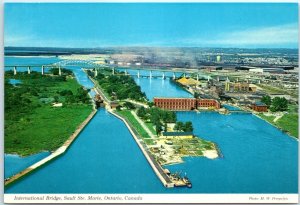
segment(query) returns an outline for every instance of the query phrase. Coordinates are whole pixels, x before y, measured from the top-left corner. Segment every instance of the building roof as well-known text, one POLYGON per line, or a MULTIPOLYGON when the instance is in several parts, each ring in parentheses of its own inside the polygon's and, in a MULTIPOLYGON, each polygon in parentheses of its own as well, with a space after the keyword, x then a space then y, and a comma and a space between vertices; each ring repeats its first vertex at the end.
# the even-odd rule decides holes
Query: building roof
POLYGON ((193 135, 193 132, 163 132, 163 134, 162 132, 163 136, 184 136, 193 135))
POLYGON ((254 104, 257 106, 267 106, 267 105, 261 102, 255 102, 254 104))
POLYGON ((199 82, 198 81, 193 79, 194 78, 186 78, 184 77, 177 80, 177 82, 181 83, 179 84, 188 85, 192 85, 199 84, 199 82))
POLYGON ((193 97, 153 97, 153 99, 196 99, 193 97))

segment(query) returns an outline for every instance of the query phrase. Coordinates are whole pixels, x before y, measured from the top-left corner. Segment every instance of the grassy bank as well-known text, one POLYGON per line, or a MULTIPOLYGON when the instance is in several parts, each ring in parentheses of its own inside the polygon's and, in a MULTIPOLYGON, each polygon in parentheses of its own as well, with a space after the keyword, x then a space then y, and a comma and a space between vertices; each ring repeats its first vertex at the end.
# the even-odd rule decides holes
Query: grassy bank
POLYGON ((274 121, 275 117, 273 116, 266 116, 262 113, 258 114, 259 116, 267 121, 272 124, 286 132, 290 135, 296 138, 300 138, 297 136, 299 135, 298 130, 298 116, 297 107, 293 105, 289 105, 288 113, 285 114, 275 122, 274 121))
POLYGON ((116 111, 117 113, 129 121, 130 123, 135 129, 142 138, 146 138, 147 139, 151 137, 148 134, 143 128, 140 124, 131 113, 131 111, 129 110, 123 110, 121 111, 116 111))
POLYGON ((8 72, 5 75, 5 128, 4 149, 5 153, 14 153, 24 156, 40 152, 45 150, 50 151, 54 151, 62 145, 76 129, 88 116, 93 109, 86 91, 80 86, 74 77, 70 76, 43 76, 37 73, 30 75, 23 73, 19 73, 15 76, 8 72), (21 84, 14 86, 8 83, 8 79, 21 79, 21 84), (52 102, 62 103, 63 107, 53 107, 52 102))

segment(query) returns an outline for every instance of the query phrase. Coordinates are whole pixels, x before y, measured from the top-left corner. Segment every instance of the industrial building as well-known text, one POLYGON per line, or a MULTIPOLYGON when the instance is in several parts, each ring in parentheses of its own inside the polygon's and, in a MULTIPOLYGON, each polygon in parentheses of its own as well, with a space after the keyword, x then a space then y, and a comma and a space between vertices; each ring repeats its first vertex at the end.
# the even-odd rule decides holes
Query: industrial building
POLYGON ((254 102, 256 103, 252 104, 252 108, 254 111, 261 112, 267 112, 267 105, 261 102, 254 102))
POLYGON ((218 109, 220 108, 220 104, 217 100, 213 99, 206 99, 186 98, 159 98, 155 97, 153 101, 154 101, 155 106, 156 106, 162 109, 173 110, 191 110, 199 108, 199 109, 204 108, 211 108, 218 109))
POLYGON ((285 73, 285 72, 283 68, 251 68, 250 70, 249 68, 249 72, 260 73, 276 73, 280 74, 285 73))

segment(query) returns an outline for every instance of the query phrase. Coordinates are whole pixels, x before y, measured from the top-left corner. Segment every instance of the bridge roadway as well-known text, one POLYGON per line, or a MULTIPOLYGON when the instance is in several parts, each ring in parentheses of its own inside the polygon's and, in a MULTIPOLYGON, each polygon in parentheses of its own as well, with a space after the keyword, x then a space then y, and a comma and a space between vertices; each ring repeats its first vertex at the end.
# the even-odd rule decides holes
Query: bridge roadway
POLYGON ((82 69, 84 67, 86 68, 99 70, 100 69, 111 69, 112 74, 115 74, 115 70, 124 70, 125 74, 132 76, 153 78, 158 77, 162 77, 163 79, 168 78, 166 77, 175 79, 176 77, 175 73, 181 73, 184 77, 188 74, 195 76, 198 81, 200 77, 204 77, 206 79, 211 79, 219 81, 219 77, 230 77, 236 78, 237 81, 241 80, 251 81, 259 81, 259 83, 262 81, 269 83, 279 83, 298 84, 298 82, 294 82, 278 80, 263 79, 264 75, 262 74, 256 74, 259 76, 251 76, 251 74, 245 75, 241 73, 209 73, 205 71, 200 71, 200 69, 173 68, 164 68, 142 67, 144 68, 134 66, 130 67, 123 66, 121 67, 117 66, 105 65, 101 65, 94 63, 90 61, 62 61, 52 64, 43 64, 45 65, 40 64, 20 65, 5 65, 4 67, 13 69, 15 76, 17 73, 17 69, 27 68, 28 75, 31 73, 31 68, 35 67, 41 67, 41 73, 45 75, 45 69, 54 68, 59 68, 59 75, 61 75, 61 67, 68 66, 77 66, 81 65, 82 69), (149 71, 149 75, 145 75, 139 74, 141 70, 149 71), (129 74, 126 70, 136 70, 138 74, 129 74), (152 72, 161 72, 163 75, 153 75, 152 72), (165 73, 173 73, 172 77, 170 76, 166 76, 165 73))

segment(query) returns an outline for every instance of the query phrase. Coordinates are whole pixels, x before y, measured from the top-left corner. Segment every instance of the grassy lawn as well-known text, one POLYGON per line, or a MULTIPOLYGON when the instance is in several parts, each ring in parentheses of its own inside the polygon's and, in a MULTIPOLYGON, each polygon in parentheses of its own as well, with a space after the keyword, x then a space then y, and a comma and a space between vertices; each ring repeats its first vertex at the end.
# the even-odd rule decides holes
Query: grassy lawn
POLYGON ((10 73, 5 73, 5 79, 21 79, 22 83, 17 86, 12 86, 6 83, 5 86, 5 108, 4 149, 5 153, 14 153, 24 156, 37 153, 43 151, 53 151, 60 147, 70 136, 76 129, 89 115, 92 111, 92 106, 88 100, 84 103, 79 101, 75 102, 66 103, 66 96, 59 95, 62 90, 71 90, 74 94, 74 98, 77 99, 75 95, 81 88, 75 78, 68 77, 64 80, 59 80, 58 76, 49 77, 45 76, 39 76, 39 74, 31 75, 25 75, 21 73, 12 77, 10 73), (54 96, 58 96, 58 102, 64 103, 62 107, 52 107, 54 96), (46 98, 46 102, 41 100, 46 98))
POLYGON ((259 87, 263 88, 267 93, 271 94, 275 94, 279 93, 291 95, 291 96, 296 97, 298 96, 297 93, 290 91, 280 88, 264 84, 260 84, 259 87))
POLYGON ((292 136, 298 138, 298 113, 294 111, 297 110, 297 107, 293 106, 289 106, 289 113, 287 114, 283 114, 285 115, 278 120, 279 121, 274 122, 272 121, 276 118, 273 116, 266 116, 263 114, 262 113, 258 114, 259 116, 272 124, 280 128, 286 132, 287 132, 292 136))
POLYGON ((275 116, 266 116, 262 113, 259 113, 258 116, 259 116, 272 124, 274 124, 273 120, 275 119, 275 116))
POLYGON ((41 107, 36 109, 33 114, 29 115, 25 118, 22 118, 18 121, 5 121, 5 153, 16 153, 22 155, 28 155, 40 152, 44 150, 53 151, 60 147, 70 136, 76 129, 88 116, 92 110, 91 106, 85 105, 79 105, 77 106, 70 106, 66 107, 54 108, 50 106, 41 107))
POLYGON ((148 122, 146 123, 145 124, 154 136, 155 134, 156 136, 156 131, 152 123, 148 122))
POLYGON ((276 122, 276 125, 285 131, 289 132, 291 136, 298 138, 298 114, 292 114, 288 113, 290 114, 286 114, 276 122))
POLYGON ((120 111, 117 111, 117 113, 124 117, 125 118, 126 118, 139 134, 142 138, 150 138, 150 136, 148 134, 143 128, 140 124, 131 113, 131 111, 129 110, 124 110, 120 111))
POLYGON ((154 145, 155 144, 152 139, 144 139, 144 142, 148 145, 154 145))

